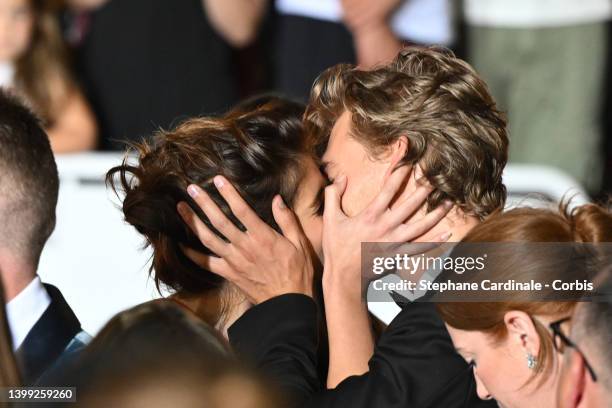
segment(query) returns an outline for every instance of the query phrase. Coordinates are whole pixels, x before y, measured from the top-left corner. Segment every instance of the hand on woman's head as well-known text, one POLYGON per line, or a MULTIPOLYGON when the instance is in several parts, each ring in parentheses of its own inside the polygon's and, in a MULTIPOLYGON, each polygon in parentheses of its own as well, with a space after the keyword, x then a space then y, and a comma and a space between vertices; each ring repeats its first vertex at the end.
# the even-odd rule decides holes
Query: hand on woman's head
POLYGON ((259 218, 242 198, 233 186, 218 175, 215 179, 215 184, 230 207, 234 215, 245 227, 247 231, 242 231, 233 224, 210 198, 206 192, 194 185, 189 186, 188 191, 192 198, 211 221, 214 227, 226 238, 227 243, 206 226, 187 204, 180 202, 177 209, 185 221, 206 247, 211 249, 217 256, 209 256, 187 249, 186 254, 195 262, 204 268, 222 276, 236 285, 256 304, 280 295, 292 293, 300 293, 309 296, 313 296, 313 280, 314 272, 309 243, 294 214, 283 202, 279 195, 274 198, 272 212, 282 234, 278 233, 259 218))
MULTIPOLYGON (((124 192, 123 211, 127 222, 131 224, 144 236, 153 249, 152 273, 157 281, 177 291, 196 295, 221 288, 225 281, 206 264, 192 262, 180 249, 185 246, 204 255, 219 254, 214 246, 208 247, 189 229, 176 211, 177 203, 186 201, 197 214, 198 221, 215 233, 227 229, 238 231, 248 228, 233 211, 213 182, 215 175, 222 175, 236 187, 236 194, 242 196, 257 217, 270 231, 281 232, 281 225, 275 220, 272 204, 273 197, 279 193, 290 208, 297 208, 301 200, 312 199, 304 185, 312 171, 307 169, 304 158, 310 153, 301 120, 304 109, 303 105, 274 97, 261 97, 242 104, 221 117, 189 119, 169 131, 159 131, 151 141, 136 146, 139 162, 133 165, 127 162, 109 171, 106 181, 124 192), (214 217, 209 217, 187 193, 187 188, 191 183, 198 187, 217 211, 214 217), (220 231, 216 225, 222 218, 226 224, 220 231)), ((316 229, 308 225, 311 237, 316 238, 316 229)))

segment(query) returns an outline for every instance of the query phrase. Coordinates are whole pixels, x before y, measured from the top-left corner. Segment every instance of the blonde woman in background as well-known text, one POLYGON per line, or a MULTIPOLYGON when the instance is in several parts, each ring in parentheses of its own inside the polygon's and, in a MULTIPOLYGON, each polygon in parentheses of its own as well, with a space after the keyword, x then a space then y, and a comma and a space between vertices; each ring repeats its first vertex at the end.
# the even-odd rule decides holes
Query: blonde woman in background
POLYGON ((0 0, 0 87, 10 89, 25 99, 44 121, 54 153, 65 153, 92 149, 96 147, 97 131, 95 120, 82 94, 79 90, 66 63, 66 53, 56 17, 42 0, 0 0))

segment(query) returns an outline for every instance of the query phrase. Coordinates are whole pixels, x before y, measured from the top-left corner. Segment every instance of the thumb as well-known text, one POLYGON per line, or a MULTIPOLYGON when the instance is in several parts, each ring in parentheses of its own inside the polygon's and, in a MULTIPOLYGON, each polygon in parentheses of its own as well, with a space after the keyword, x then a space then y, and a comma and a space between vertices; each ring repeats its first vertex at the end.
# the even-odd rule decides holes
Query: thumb
POLYGON ((287 207, 280 195, 276 195, 273 200, 272 205, 272 210, 273 216, 283 235, 288 239, 296 246, 302 241, 303 232, 297 219, 293 211, 287 207))
POLYGON ((341 175, 330 185, 325 188, 325 198, 324 217, 336 217, 341 215, 343 216, 345 215, 342 209, 341 203, 342 197, 346 189, 347 183, 347 179, 345 175, 341 175))

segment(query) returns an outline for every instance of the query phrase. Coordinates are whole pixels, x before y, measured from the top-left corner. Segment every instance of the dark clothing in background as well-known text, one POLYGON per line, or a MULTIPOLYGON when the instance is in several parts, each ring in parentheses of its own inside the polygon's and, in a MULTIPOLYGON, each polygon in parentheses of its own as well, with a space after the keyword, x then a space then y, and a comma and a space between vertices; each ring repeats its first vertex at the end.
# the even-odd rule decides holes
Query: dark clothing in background
POLYGON ((289 97, 307 101, 312 86, 314 81, 322 71, 339 63, 356 63, 356 57, 351 33, 343 24, 298 16, 288 15, 277 15, 276 53, 274 65, 275 81, 277 91, 289 97))
POLYGON ((362 375, 349 377, 332 390, 320 390, 317 376, 317 308, 312 299, 302 295, 290 294, 277 297, 255 306, 246 312, 228 331, 230 342, 237 352, 248 358, 255 359, 254 363, 276 380, 297 406, 304 407, 398 408, 413 407, 417 408, 440 407, 455 408, 474 407, 497 407, 495 401, 483 401, 478 399, 472 372, 463 359, 455 352, 449 336, 432 303, 407 303, 382 335, 369 362, 369 372, 362 375))
POLYGON ((82 331, 80 322, 58 289, 54 286, 45 284, 45 288, 49 295, 51 302, 43 314, 30 331, 25 339, 16 352, 17 362, 21 373, 24 386, 33 386, 49 368, 66 353, 68 353, 85 346, 76 336, 82 331))
POLYGON ((77 59, 85 89, 97 115, 101 130, 101 149, 121 149, 126 146, 121 141, 138 141, 160 127, 167 128, 185 118, 197 115, 218 113, 224 111, 236 102, 237 94, 231 59, 233 50, 213 29, 206 18, 201 0, 112 0, 91 16, 89 32, 80 49, 77 59))

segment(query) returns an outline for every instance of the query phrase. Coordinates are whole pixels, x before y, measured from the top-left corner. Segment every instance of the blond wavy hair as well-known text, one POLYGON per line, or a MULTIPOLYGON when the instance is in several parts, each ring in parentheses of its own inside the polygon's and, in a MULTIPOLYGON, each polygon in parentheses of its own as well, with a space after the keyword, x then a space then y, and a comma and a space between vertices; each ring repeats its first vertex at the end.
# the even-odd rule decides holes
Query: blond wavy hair
POLYGON ((458 58, 449 50, 435 47, 406 47, 390 64, 369 70, 363 70, 353 65, 341 64, 328 69, 321 74, 314 84, 305 116, 305 125, 308 132, 318 139, 319 148, 324 149, 335 121, 347 110, 351 115, 351 135, 361 143, 375 156, 382 152, 399 138, 405 136, 410 146, 401 164, 419 164, 426 178, 435 189, 428 199, 429 210, 448 198, 468 214, 483 218, 505 205, 506 189, 502 181, 502 173, 507 161, 508 139, 506 118, 498 109, 485 83, 470 65, 458 58))

